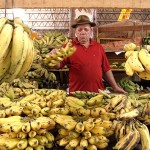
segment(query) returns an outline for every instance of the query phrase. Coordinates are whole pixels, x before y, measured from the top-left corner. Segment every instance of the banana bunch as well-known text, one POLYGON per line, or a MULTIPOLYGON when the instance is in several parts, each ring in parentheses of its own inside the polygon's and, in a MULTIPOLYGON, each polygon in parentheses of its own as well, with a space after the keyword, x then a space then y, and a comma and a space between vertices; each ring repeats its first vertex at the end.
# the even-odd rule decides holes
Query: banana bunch
POLYGON ((117 122, 115 133, 115 134, 117 141, 117 142, 113 148, 114 149, 122 149, 131 150, 135 148, 137 144, 141 141, 141 135, 138 128, 136 126, 135 122, 133 122, 132 120, 129 122, 124 121, 120 122, 117 122))
POLYGON ((137 46, 133 43, 129 43, 124 45, 124 50, 126 51, 125 56, 126 60, 127 58, 125 65, 125 70, 127 75, 131 76, 135 73, 142 79, 146 80, 150 80, 150 62, 149 64, 150 58, 150 54, 146 46, 146 48, 141 48, 138 46, 137 46))
POLYGON ((83 98, 87 99, 86 98, 88 99, 93 97, 97 95, 98 94, 94 92, 84 91, 74 91, 76 92, 71 92, 69 93, 76 97, 80 99, 85 99, 83 98))
POLYGON ((118 83, 122 89, 123 88, 126 92, 131 93, 133 93, 138 91, 138 92, 143 90, 143 86, 141 86, 136 83, 135 83, 129 79, 124 77, 124 78, 121 79, 118 83))
POLYGON ((61 32, 56 31, 53 31, 49 32, 44 32, 44 33, 43 37, 39 40, 34 39, 36 40, 34 40, 34 44, 36 48, 41 50, 42 53, 48 53, 49 51, 48 49, 51 47, 60 47, 64 45, 68 42, 69 39, 61 32))
POLYGON ((24 75, 30 68, 33 60, 34 54, 34 49, 33 42, 30 36, 31 31, 29 27, 23 23, 21 19, 20 18, 16 18, 12 21, 11 21, 6 18, 0 18, 0 40, 0 53, 1 51, 0 60, 0 81, 1 83, 7 81, 7 82, 11 82, 12 80, 20 77, 24 75))
POLYGON ((53 67, 59 62, 70 56, 76 51, 76 47, 72 46, 72 40, 70 40, 66 43, 65 47, 63 47, 59 48, 57 52, 54 54, 50 54, 52 53, 47 54, 44 60, 44 63, 51 67, 53 67))
MULTIPOLYGON (((108 145, 109 141, 108 137, 109 137, 114 134, 114 130, 110 129, 112 128, 112 121, 104 120, 100 118, 94 119, 96 118, 92 118, 88 117, 90 118, 80 118, 76 124, 72 129, 68 131, 64 126, 59 128, 58 130, 58 134, 55 139, 57 144, 60 146, 66 147, 64 148, 67 149, 69 148, 72 149, 80 148, 78 149, 88 149, 90 150, 91 148, 98 149, 98 148, 101 149, 106 148, 108 145)), ((68 116, 63 116, 66 117, 68 121, 68 119, 72 119, 68 116)), ((54 116, 57 117, 59 116, 54 116)), ((73 122, 72 125, 73 127, 73 122)), ((66 123, 67 125, 67 122, 66 123)))

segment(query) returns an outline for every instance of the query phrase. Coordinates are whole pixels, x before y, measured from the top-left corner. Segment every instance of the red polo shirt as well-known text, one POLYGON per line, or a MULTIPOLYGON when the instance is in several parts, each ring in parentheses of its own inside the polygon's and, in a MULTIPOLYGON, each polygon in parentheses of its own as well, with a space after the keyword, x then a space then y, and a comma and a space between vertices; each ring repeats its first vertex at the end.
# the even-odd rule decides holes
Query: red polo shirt
POLYGON ((110 70, 110 66, 107 58, 103 48, 100 44, 92 40, 91 41, 89 47, 87 48, 79 44, 79 43, 76 38, 76 40, 73 43, 73 47, 74 45, 77 49, 75 53, 73 55, 66 59, 61 62, 60 66, 63 67, 66 65, 68 65, 69 69, 69 92, 78 91, 83 91, 98 92, 98 89, 104 89, 104 87, 102 79, 103 72, 108 72, 106 71, 110 70))

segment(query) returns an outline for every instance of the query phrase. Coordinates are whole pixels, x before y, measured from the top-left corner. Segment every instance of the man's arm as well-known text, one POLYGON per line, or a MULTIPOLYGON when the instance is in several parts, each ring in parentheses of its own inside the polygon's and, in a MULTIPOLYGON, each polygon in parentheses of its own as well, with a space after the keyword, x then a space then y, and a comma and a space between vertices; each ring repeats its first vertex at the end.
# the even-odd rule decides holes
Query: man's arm
POLYGON ((103 74, 104 79, 110 84, 114 91, 115 92, 122 93, 126 93, 123 89, 118 86, 113 75, 112 71, 110 70, 106 72, 103 74))

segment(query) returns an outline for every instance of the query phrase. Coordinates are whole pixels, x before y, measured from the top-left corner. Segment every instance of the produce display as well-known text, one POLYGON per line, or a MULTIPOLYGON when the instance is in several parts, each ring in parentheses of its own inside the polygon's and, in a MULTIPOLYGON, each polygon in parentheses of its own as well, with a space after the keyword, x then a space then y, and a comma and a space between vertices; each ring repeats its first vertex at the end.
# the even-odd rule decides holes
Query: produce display
POLYGON ((146 80, 150 80, 150 56, 149 49, 143 48, 139 48, 141 47, 137 46, 133 43, 128 43, 130 44, 125 44, 124 49, 126 51, 125 56, 127 60, 126 59, 125 68, 126 74, 130 76, 133 76, 134 72, 135 73, 142 79, 146 80))
POLYGON ((121 79, 118 84, 121 86, 119 87, 122 87, 126 92, 130 93, 139 92, 143 90, 143 86, 141 86, 136 83, 135 83, 129 79, 124 77, 124 78, 121 79))
POLYGON ((94 95, 94 93, 78 91, 72 96, 68 96, 66 92, 62 90, 52 89, 30 89, 16 88, 7 83, 0 84, 0 94, 1 92, 0 105, 1 108, 0 113, 0 147, 4 149, 42 149, 51 148, 55 146, 63 147, 61 149, 87 149, 87 150, 108 148, 113 139, 112 149, 125 149, 132 150, 140 141, 143 150, 150 149, 150 140, 149 131, 147 125, 150 125, 149 112, 150 109, 149 104, 150 94, 135 94, 136 99, 129 96, 121 94, 108 94, 103 91, 99 90, 99 93, 94 95), (80 95, 80 98, 75 97, 80 95))
POLYGON ((6 18, 0 18, 0 54, 1 52, 0 59, 0 81, 1 83, 5 81, 10 82, 14 79, 18 78, 24 75, 30 68, 33 60, 34 54, 34 49, 33 42, 30 36, 31 32, 30 28, 26 25, 24 24, 20 18, 15 18, 14 20, 10 20, 6 18))

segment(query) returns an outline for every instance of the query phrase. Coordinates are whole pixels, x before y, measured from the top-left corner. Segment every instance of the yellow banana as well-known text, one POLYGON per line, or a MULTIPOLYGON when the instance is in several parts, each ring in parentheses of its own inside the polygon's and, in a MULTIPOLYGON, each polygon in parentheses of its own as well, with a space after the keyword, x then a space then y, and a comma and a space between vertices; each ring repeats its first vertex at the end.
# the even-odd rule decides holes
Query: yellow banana
POLYGON ((40 135, 36 135, 35 138, 37 138, 39 143, 39 144, 44 146, 48 143, 48 139, 44 136, 40 135))
POLYGON ((35 137, 37 133, 35 132, 37 131, 31 130, 32 131, 28 132, 28 136, 31 137, 35 137))
POLYGON ((15 138, 11 138, 7 139, 4 143, 4 147, 8 149, 12 149, 16 147, 18 142, 19 142, 19 139, 15 138))
POLYGON ((88 140, 83 137, 82 137, 80 141, 80 147, 83 148, 83 149, 88 147, 88 140))
POLYGON ((139 110, 135 108, 136 109, 134 109, 129 112, 124 113, 119 115, 118 118, 119 119, 130 119, 138 116, 140 112, 139 111, 139 110))
POLYGON ((24 31, 22 26, 15 24, 15 28, 13 34, 12 47, 11 60, 10 67, 7 74, 6 75, 2 80, 3 81, 7 81, 15 71, 18 64, 19 63, 22 56, 23 50, 23 45, 24 41, 23 36, 24 31))
POLYGON ((17 133, 17 138, 20 139, 25 139, 27 137, 27 133, 25 133, 21 131, 22 132, 17 133))
POLYGON ((9 69, 11 61, 10 62, 11 54, 11 43, 9 47, 8 46, 8 51, 9 51, 6 57, 7 58, 5 58, 1 60, 0 61, 0 80, 3 79, 3 78, 6 74, 9 69))
POLYGON ((91 119, 87 120, 83 122, 84 126, 84 130, 89 131, 93 129, 95 125, 93 120, 89 120, 91 119))
POLYGON ((49 113, 50 115, 53 114, 58 114, 67 115, 69 113, 69 109, 65 107, 63 108, 52 108, 49 113))
POLYGON ((66 101, 71 101, 76 104, 80 106, 85 106, 85 105, 84 101, 81 100, 77 98, 70 96, 69 95, 66 99, 66 101))
POLYGON ((97 146, 92 144, 88 144, 87 150, 97 150, 97 146))
POLYGON ((69 141, 69 145, 74 148, 78 146, 80 142, 80 138, 81 139, 79 136, 78 138, 72 139, 69 141))
POLYGON ((101 113, 102 115, 105 111, 106 112, 105 108, 99 107, 95 107, 97 108, 92 108, 91 111, 91 116, 94 117, 99 117, 101 113))
POLYGON ((139 52, 139 58, 142 64, 147 72, 150 73, 150 62, 149 64, 150 58, 150 53, 145 49, 141 49, 139 52))
POLYGON ((134 137, 134 135, 135 135, 133 130, 130 130, 126 135, 119 140, 113 148, 114 149, 125 149, 126 147, 131 141, 134 137))
POLYGON ((97 127, 92 128, 91 132, 96 135, 105 135, 107 131, 107 129, 103 127, 99 126, 95 126, 97 127))
POLYGON ((32 147, 37 147, 39 143, 38 140, 34 137, 32 138, 28 138, 28 144, 32 147))
POLYGON ((42 145, 37 145, 39 146, 35 147, 35 150, 45 150, 45 147, 42 145))
POLYGON ((27 33, 27 32, 24 31, 23 34, 23 43, 22 54, 20 55, 22 55, 20 60, 17 65, 14 71, 11 75, 7 81, 11 81, 15 79, 16 77, 17 79, 17 76, 22 68, 24 62, 26 58, 28 49, 29 41, 29 37, 27 33))
POLYGON ((25 150, 33 150, 34 148, 30 146, 27 146, 25 150))
POLYGON ((71 140, 69 136, 66 136, 62 138, 56 142, 59 146, 66 146, 70 141, 71 140))
POLYGON ((87 101, 87 105, 91 106, 96 105, 102 104, 101 103, 103 99, 103 95, 99 94, 97 96, 93 97, 87 101))
POLYGON ((89 131, 83 131, 82 134, 83 135, 85 139, 89 139, 92 135, 93 134, 89 131))
POLYGON ((9 49, 8 48, 10 44, 12 37, 13 33, 13 29, 12 25, 11 25, 7 23, 3 26, 3 27, 0 33, 0 40, 1 38, 0 43, 0 53, 1 53, 0 57, 0 61, 4 60, 8 54, 9 50, 8 52, 9 49))
POLYGON ((150 136, 149 131, 146 125, 140 122, 136 121, 136 126, 135 126, 138 131, 139 131, 141 139, 142 149, 145 150, 149 150, 150 148, 150 136))
POLYGON ((135 147, 140 141, 141 140, 139 131, 136 129, 135 125, 133 125, 133 130, 135 133, 134 137, 131 141, 126 147, 125 150, 130 150, 135 148, 135 147))
POLYGON ((35 120, 33 120, 30 122, 31 128, 32 130, 36 131, 40 129, 41 127, 41 123, 35 120))
POLYGON ((91 136, 88 140, 89 144, 95 145, 96 144, 100 141, 99 140, 98 136, 91 136))
POLYGON ((126 59, 128 59, 130 55, 131 55, 133 51, 126 51, 125 56, 126 59))
POLYGON ((8 20, 6 17, 2 17, 1 19, 0 17, 0 33, 3 28, 5 24, 8 20))
POLYGON ((78 122, 75 127, 75 131, 79 133, 82 133, 84 130, 84 124, 82 122, 78 122))
POLYGON ((69 135, 69 133, 67 129, 61 128, 59 130, 58 128, 58 133, 61 135, 65 136, 69 135))
POLYGON ((142 65, 139 59, 139 52, 137 51, 135 51, 129 56, 128 61, 129 64, 133 70, 139 72, 143 72, 145 70, 142 65))
POLYGON ((104 143, 98 143, 96 144, 97 148, 102 149, 106 148, 107 146, 108 148, 108 143, 106 142, 102 142, 104 143))
POLYGON ((27 122, 23 124, 22 128, 22 132, 26 133, 30 132, 31 128, 30 124, 31 123, 27 122))
POLYGON ((52 133, 48 132, 47 133, 46 131, 45 136, 48 140, 49 143, 54 141, 54 135, 52 133))
POLYGON ((80 116, 90 116, 91 112, 90 109, 82 108, 78 108, 77 110, 77 114, 80 116))
POLYGON ((145 71, 141 72, 137 73, 137 74, 139 77, 140 78, 146 80, 150 80, 150 73, 146 72, 148 71, 145 71))
POLYGON ((17 143, 17 147, 20 149, 25 149, 26 148, 28 144, 28 140, 26 138, 21 140, 17 143))
MULTIPOLYGON (((124 66, 125 71, 128 76, 133 76, 134 72, 134 71, 130 65, 128 61, 128 59, 125 63, 125 68, 124 66)), ((130 51, 129 50, 129 52, 130 52, 130 51)))
POLYGON ((24 75, 30 68, 32 64, 34 56, 34 49, 33 42, 30 38, 29 40, 29 43, 27 53, 26 58, 20 71, 17 76, 18 78, 24 75))
POLYGON ((77 132, 75 131, 69 131, 69 134, 68 134, 70 138, 77 138, 81 135, 77 132))
POLYGON ((50 149, 51 148, 54 146, 53 142, 50 142, 46 144, 45 147, 50 149))
POLYGON ((136 44, 132 43, 129 43, 124 45, 124 50, 127 51, 134 51, 136 48, 136 44))

